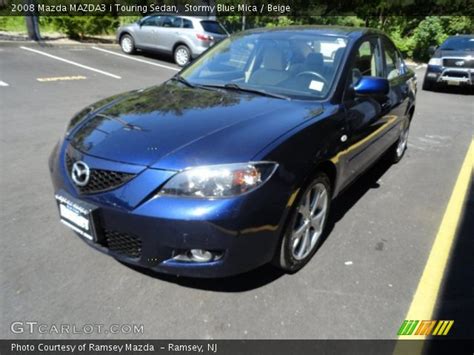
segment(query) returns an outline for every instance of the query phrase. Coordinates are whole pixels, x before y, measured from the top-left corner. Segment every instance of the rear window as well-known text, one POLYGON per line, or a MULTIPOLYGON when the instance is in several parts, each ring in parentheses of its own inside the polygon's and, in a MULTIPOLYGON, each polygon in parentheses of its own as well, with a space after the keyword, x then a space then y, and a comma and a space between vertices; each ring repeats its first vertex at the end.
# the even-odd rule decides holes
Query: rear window
POLYGON ((226 32, 222 25, 219 22, 215 21, 201 21, 201 24, 204 30, 207 32, 218 34, 226 34, 226 32))

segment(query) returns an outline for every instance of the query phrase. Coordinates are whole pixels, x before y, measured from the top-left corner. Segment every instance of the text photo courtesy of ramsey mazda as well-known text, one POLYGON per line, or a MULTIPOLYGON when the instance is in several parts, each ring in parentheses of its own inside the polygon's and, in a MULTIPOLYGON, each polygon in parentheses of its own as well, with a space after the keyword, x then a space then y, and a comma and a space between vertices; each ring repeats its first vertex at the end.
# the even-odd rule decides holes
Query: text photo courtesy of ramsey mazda
POLYGON ((89 245, 122 261, 164 273, 200 277, 218 277, 241 273, 269 263, 291 273, 300 269, 311 259, 324 239, 332 199, 375 162, 384 157, 395 163, 403 157, 407 144, 411 120, 415 112, 417 84, 414 72, 405 64, 401 54, 386 35, 376 30, 336 27, 294 27, 242 32, 222 41, 163 84, 107 98, 84 109, 71 120, 64 137, 54 148, 49 163, 61 222, 73 230, 89 245))

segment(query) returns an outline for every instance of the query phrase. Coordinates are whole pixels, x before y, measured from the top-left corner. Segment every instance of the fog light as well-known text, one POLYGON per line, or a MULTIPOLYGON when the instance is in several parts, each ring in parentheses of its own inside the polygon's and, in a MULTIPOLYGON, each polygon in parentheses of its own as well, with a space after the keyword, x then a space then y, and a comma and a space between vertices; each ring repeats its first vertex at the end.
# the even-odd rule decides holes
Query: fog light
POLYGON ((191 259, 198 262, 208 262, 212 260, 213 259, 213 255, 210 251, 199 249, 191 249, 190 252, 191 259))
POLYGON ((190 250, 175 250, 173 253, 173 260, 185 262, 190 262, 203 263, 215 261, 221 259, 223 255, 223 251, 213 251, 201 249, 192 249, 190 250))

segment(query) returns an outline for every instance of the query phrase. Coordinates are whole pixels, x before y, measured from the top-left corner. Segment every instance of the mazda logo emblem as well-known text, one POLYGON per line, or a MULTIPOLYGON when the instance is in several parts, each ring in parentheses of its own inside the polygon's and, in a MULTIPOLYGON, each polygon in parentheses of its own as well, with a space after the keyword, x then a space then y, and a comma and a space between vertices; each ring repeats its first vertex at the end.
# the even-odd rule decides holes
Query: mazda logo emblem
POLYGON ((76 185, 81 186, 85 186, 89 182, 90 174, 90 170, 87 164, 82 161, 76 161, 73 165, 72 167, 71 174, 72 179, 76 185))

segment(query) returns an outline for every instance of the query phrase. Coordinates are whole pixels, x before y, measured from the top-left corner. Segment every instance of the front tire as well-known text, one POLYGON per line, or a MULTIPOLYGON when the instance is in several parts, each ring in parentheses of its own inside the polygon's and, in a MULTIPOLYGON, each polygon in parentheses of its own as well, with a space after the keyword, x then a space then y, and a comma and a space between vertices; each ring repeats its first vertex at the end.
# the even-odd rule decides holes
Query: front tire
POLYGON ((186 45, 180 45, 175 48, 174 53, 174 59, 175 63, 181 67, 182 67, 188 64, 191 60, 191 53, 189 49, 186 45))
POLYGON ((120 38, 120 45, 123 52, 127 54, 131 54, 135 53, 136 49, 133 37, 127 33, 120 38))
POLYGON ((289 273, 293 273, 301 269, 312 257, 322 243, 326 225, 328 219, 331 201, 331 186, 330 181, 327 175, 323 173, 318 173, 302 192, 297 200, 288 224, 286 228, 279 247, 276 252, 273 262, 275 266, 289 273))

